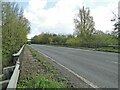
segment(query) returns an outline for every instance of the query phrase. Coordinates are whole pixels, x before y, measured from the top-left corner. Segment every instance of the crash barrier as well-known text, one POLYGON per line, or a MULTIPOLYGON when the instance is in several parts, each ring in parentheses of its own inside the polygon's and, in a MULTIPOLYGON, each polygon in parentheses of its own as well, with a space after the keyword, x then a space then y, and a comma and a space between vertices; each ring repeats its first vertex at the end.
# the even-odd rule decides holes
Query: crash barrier
POLYGON ((4 89, 9 90, 11 87, 11 89, 15 89, 16 88, 19 75, 20 71, 20 67, 22 62, 23 57, 23 53, 25 45, 22 46, 22 47, 17 53, 13 54, 13 64, 15 65, 12 66, 3 68, 3 73, 4 74, 0 75, 0 78, 2 78, 2 81, 0 83, 0 89, 6 90, 4 89))

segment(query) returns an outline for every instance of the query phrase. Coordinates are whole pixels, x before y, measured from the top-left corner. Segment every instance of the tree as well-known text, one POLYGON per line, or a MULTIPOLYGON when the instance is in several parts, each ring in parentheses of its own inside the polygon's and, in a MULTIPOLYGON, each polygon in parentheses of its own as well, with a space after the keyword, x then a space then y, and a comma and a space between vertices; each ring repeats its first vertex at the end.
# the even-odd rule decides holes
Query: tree
POLYGON ((111 21, 114 21, 115 22, 114 27, 115 27, 111 34, 117 39, 117 44, 120 44, 119 42, 120 40, 119 36, 120 34, 120 16, 115 14, 113 11, 114 17, 111 21))
POLYGON ((86 42, 90 40, 93 33, 95 29, 94 27, 95 25, 95 21, 94 23, 93 18, 94 17, 90 16, 90 10, 87 8, 85 9, 84 5, 83 8, 79 10, 79 13, 78 13, 76 18, 74 19, 75 27, 75 32, 77 36, 77 37, 81 38, 82 41, 80 42, 86 42))
POLYGON ((3 2, 2 5, 2 48, 3 62, 3 66, 6 66, 12 63, 12 54, 18 51, 23 44, 27 42, 27 34, 29 33, 30 29, 29 23, 27 19, 23 16, 23 10, 20 8, 19 7, 16 3, 7 2, 3 2))
POLYGON ((120 33, 120 19, 119 15, 116 15, 113 11, 114 17, 111 21, 113 22, 114 21, 115 22, 114 27, 115 27, 113 32, 111 32, 115 34, 114 35, 118 36, 120 33))
POLYGON ((78 38, 75 38, 71 37, 73 38, 68 38, 66 42, 66 43, 68 46, 77 47, 80 45, 79 40, 78 38))
POLYGON ((96 48, 101 47, 105 47, 109 45, 117 45, 118 43, 117 37, 111 33, 104 33, 104 32, 100 30, 96 30, 94 34, 93 33, 93 38, 91 42, 92 43, 88 43, 91 44, 91 47, 95 47, 96 48))

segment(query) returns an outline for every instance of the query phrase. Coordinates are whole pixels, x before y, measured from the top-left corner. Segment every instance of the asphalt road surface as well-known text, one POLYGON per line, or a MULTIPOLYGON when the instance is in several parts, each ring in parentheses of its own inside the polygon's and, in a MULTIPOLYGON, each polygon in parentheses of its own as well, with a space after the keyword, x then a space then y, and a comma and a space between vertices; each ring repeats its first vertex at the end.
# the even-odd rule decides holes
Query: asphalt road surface
POLYGON ((62 47, 47 46, 43 45, 38 45, 32 44, 31 46, 36 50, 45 54, 51 57, 57 62, 63 65, 76 73, 89 81, 101 88, 118 88, 118 54, 116 53, 103 52, 97 51, 88 50, 78 49, 62 47))

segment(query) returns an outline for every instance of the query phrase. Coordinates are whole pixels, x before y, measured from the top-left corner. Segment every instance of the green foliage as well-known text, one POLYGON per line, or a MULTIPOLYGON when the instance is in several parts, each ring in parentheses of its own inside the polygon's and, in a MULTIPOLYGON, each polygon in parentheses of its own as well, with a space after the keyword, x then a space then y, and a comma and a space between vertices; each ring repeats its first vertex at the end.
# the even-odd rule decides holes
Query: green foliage
POLYGON ((91 40, 92 46, 97 48, 98 47, 102 47, 110 45, 118 45, 118 41, 117 37, 116 37, 113 35, 104 33, 101 31, 103 33, 98 33, 94 34, 94 36, 92 42, 91 40))
POLYGON ((41 34, 37 36, 33 37, 32 42, 32 43, 43 44, 44 44, 43 42, 45 39, 43 39, 43 35, 44 37, 45 38, 46 35, 47 37, 46 36, 47 40, 47 44, 46 42, 45 44, 54 45, 66 46, 75 47, 80 47, 95 48, 102 47, 110 45, 118 45, 118 40, 117 36, 113 35, 112 33, 110 34, 105 33, 99 30, 96 30, 92 35, 91 37, 85 37, 89 39, 87 39, 83 38, 85 39, 78 37, 80 36, 76 37, 72 35, 65 35, 67 36, 63 35, 49 34, 47 35, 41 34), (42 37, 42 41, 41 39, 42 37))
POLYGON ((68 46, 79 47, 80 46, 80 42, 79 38, 68 38, 66 42, 66 43, 68 46))
POLYGON ((16 3, 4 2, 2 4, 2 50, 3 62, 3 66, 6 66, 12 63, 11 61, 12 57, 12 54, 18 51, 23 44, 26 43, 27 39, 27 37, 26 37, 30 29, 28 20, 23 16, 23 10, 19 8, 17 4, 16 3))
MULTIPOLYGON (((0 24, 0 68, 2 65, 2 42, 1 44, 2 40, 2 26, 0 24)), ((1 4, 0 3, 0 5, 1 5, 1 4)), ((1 8, 1 7, 0 6, 0 8, 1 8)), ((0 11, 1 11, 1 10, 0 9, 0 11)), ((0 16, 0 18, 1 18, 1 17, 0 16)))
POLYGON ((40 44, 38 43, 43 44, 48 44, 50 41, 50 36, 51 35, 47 34, 42 33, 42 34, 34 36, 32 39, 32 43, 35 43, 40 44))
POLYGON ((40 76, 36 76, 31 79, 27 81, 25 81, 25 83, 21 85, 18 85, 18 88, 43 88, 41 89, 48 88, 66 88, 66 85, 61 82, 58 82, 52 79, 52 77, 51 79, 49 75, 38 75, 40 76))
POLYGON ((78 37, 82 40, 80 41, 83 42, 83 43, 89 41, 89 40, 91 37, 95 29, 95 27, 94 29, 95 24, 93 20, 93 18, 94 17, 90 16, 90 10, 87 8, 85 9, 84 5, 83 8, 79 10, 79 14, 78 12, 77 16, 74 20, 75 26, 75 33, 77 36, 78 37))
POLYGON ((66 41, 66 37, 64 35, 60 35, 52 34, 42 33, 42 34, 34 36, 31 41, 32 43, 41 44, 46 44, 59 45, 65 45, 66 41))
POLYGON ((118 50, 118 46, 117 48, 113 47, 101 47, 103 48, 99 48, 95 49, 98 51, 102 51, 113 52, 120 53, 119 48, 118 50))

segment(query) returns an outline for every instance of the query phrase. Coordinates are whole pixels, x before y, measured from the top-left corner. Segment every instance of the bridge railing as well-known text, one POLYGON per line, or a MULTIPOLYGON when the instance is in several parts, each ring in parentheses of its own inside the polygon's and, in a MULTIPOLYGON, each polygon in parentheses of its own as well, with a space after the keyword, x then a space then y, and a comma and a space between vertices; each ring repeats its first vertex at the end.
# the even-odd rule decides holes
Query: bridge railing
MULTIPOLYGON (((19 75, 20 71, 20 67, 23 59, 23 54, 25 45, 21 46, 23 47, 18 51, 18 53, 13 54, 13 64, 16 66, 7 67, 4 69, 3 67, 3 73, 6 78, 6 76, 10 78, 7 78, 8 82, 9 83, 5 86, 2 86, 3 89, 5 89, 9 90, 11 88, 15 89, 16 88, 19 75), (12 72, 12 76, 9 72, 12 70, 13 74, 12 72), (7 68, 9 69, 6 69, 7 68)), ((2 82, 4 82, 3 80, 2 82)))

